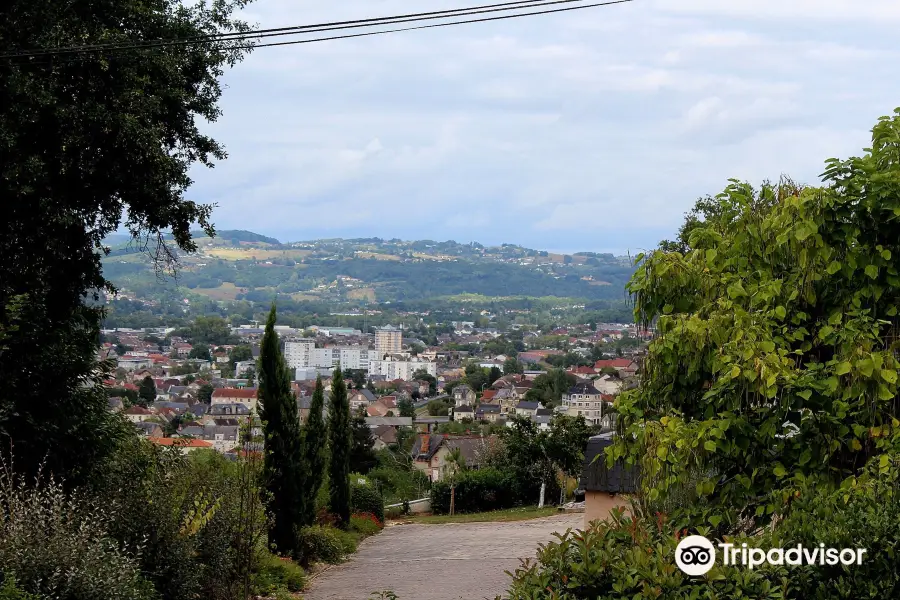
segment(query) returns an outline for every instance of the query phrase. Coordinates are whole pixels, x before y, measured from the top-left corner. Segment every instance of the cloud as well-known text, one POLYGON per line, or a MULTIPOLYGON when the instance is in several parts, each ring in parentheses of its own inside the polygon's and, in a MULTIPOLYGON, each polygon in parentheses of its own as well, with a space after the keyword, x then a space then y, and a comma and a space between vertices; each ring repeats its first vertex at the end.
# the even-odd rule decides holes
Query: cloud
MULTIPOLYGON (((584 250, 646 248, 673 234, 696 197, 717 192, 731 176, 757 181, 784 173, 814 183, 825 158, 859 153, 876 118, 891 111, 898 96, 892 27, 900 17, 900 3, 884 1, 646 0, 625 5, 529 18, 277 48, 260 48, 224 76, 223 117, 208 130, 226 145, 230 157, 212 170, 195 169, 191 199, 218 203, 213 219, 220 228, 249 228, 287 239, 342 235, 444 239, 584 250)), ((400 0, 332 3, 256 0, 245 17, 263 28, 411 12, 400 0)), ((426 11, 455 7, 455 2, 428 2, 426 11)))

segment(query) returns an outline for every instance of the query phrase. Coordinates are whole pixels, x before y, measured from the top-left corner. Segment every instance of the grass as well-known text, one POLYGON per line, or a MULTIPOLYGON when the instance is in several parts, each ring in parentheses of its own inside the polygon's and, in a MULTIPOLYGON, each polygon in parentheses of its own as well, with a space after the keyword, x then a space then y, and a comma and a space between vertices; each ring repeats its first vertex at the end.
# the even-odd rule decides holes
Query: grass
POLYGON ((531 506, 479 513, 447 515, 412 516, 404 518, 407 522, 421 524, 439 524, 485 522, 507 522, 527 520, 551 516, 559 513, 556 506, 546 506, 542 508, 531 506))

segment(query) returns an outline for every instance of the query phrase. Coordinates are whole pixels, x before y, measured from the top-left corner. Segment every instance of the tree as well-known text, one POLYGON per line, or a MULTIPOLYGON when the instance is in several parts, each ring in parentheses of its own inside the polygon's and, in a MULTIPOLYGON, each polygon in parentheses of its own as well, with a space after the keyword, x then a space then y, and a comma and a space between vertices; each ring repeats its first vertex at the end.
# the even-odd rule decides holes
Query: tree
POLYGON ((533 386, 526 394, 526 400, 541 402, 544 406, 549 407, 558 405, 561 401, 562 395, 566 393, 576 382, 575 376, 561 369, 554 369, 546 373, 538 376, 534 381, 533 386))
POLYGON ((157 392, 154 380, 148 375, 142 379, 138 392, 139 405, 146 407, 155 402, 157 396, 157 392))
POLYGON ((201 386, 198 390, 198 401, 205 404, 211 404, 211 399, 214 389, 212 385, 207 383, 201 386))
POLYGON ((212 359, 211 352, 209 346, 205 344, 198 344, 193 346, 189 353, 188 358, 191 359, 199 359, 207 361, 211 361, 212 359))
POLYGON ((476 363, 470 363, 465 370, 465 378, 466 382, 476 393, 481 391, 484 386, 488 385, 489 381, 487 370, 481 367, 476 363))
POLYGON ((306 498, 304 506, 303 525, 312 525, 315 520, 315 502, 325 477, 328 445, 328 429, 324 419, 324 390, 321 377, 317 377, 316 383, 310 405, 309 415, 303 430, 303 454, 307 472, 306 498))
POLYGON ((329 468, 329 506, 332 513, 336 516, 341 527, 345 527, 349 524, 350 512, 350 489, 349 482, 351 447, 352 440, 349 405, 347 391, 340 368, 336 368, 333 375, 330 407, 329 426, 329 441, 331 454, 329 468))
POLYGON ((641 461, 648 496, 662 501, 681 496, 678 508, 685 522, 718 522, 720 530, 753 529, 788 511, 795 491, 801 484, 824 494, 841 486, 851 494, 865 465, 873 461, 875 469, 891 469, 890 453, 898 452, 898 362, 896 354, 897 307, 900 303, 900 164, 895 141, 900 134, 900 109, 895 116, 881 119, 873 129, 871 149, 860 157, 827 161, 822 188, 801 187, 786 179, 756 187, 733 180, 717 198, 702 200, 686 221, 680 239, 639 258, 638 268, 628 287, 635 300, 635 316, 642 325, 655 321, 658 332, 643 365, 642 385, 617 399, 618 425, 624 433, 609 461, 619 456, 641 461))
POLYGON ((276 308, 273 302, 266 324, 265 331, 260 347, 258 396, 261 416, 264 424, 265 443, 264 478, 269 495, 269 510, 272 516, 272 523, 269 534, 270 543, 280 552, 287 554, 294 550, 296 543, 296 534, 306 512, 305 500, 306 475, 303 464, 301 432, 296 400, 291 388, 289 371, 281 351, 278 335, 274 329, 276 321, 276 308))
POLYGON ((487 380, 488 385, 492 385, 496 381, 502 377, 502 372, 498 367, 494 366, 490 368, 488 375, 487 380))
POLYGON ((505 375, 516 374, 520 374, 524 372, 524 367, 520 361, 514 356, 509 356, 504 362, 503 372, 505 375))
POLYGON ((0 228, 0 348, 5 357, 0 362, 0 436, 15 440, 13 466, 21 473, 52 472, 71 486, 87 480, 114 448, 118 435, 126 433, 107 410, 102 368, 94 363, 103 312, 100 295, 114 290, 102 273, 103 239, 124 225, 162 268, 176 255, 170 244, 187 253, 196 249, 190 233, 193 222, 211 234, 210 207, 186 200, 182 194, 191 182, 188 172, 193 162, 208 165, 226 156, 221 145, 198 131, 201 123, 217 118, 222 67, 235 62, 246 52, 244 41, 218 39, 211 34, 247 30, 247 26, 230 18, 245 2, 239 0, 201 4, 157 3, 151 11, 144 2, 103 0, 90 4, 71 4, 61 13, 59 3, 12 0, 0 5, 0 38, 6 48, 64 47, 111 43, 135 44, 157 39, 208 39, 203 44, 181 44, 150 52, 145 49, 73 54, 58 60, 9 59, 0 66, 0 105, 16 109, 1 111, 0 194, 6 206, 0 228), (37 378, 32 374, 50 372, 54 376, 37 378))
POLYGON ((435 395, 437 390, 437 381, 435 377, 422 368, 420 368, 414 372, 412 379, 416 381, 426 381, 429 386, 429 390, 428 395, 435 395))
POLYGON ((366 474, 377 465, 377 461, 374 449, 375 439, 365 419, 365 414, 361 409, 353 417, 351 423, 351 437, 352 441, 350 451, 350 472, 366 474))
POLYGON ((397 406, 401 417, 415 417, 415 410, 412 400, 403 397, 398 400, 397 406))
POLYGON ((253 356, 251 347, 247 345, 234 346, 229 354, 230 363, 233 369, 236 368, 236 363, 244 361, 252 360, 253 356))
POLYGON ((440 400, 431 400, 426 406, 426 410, 429 416, 447 416, 449 413, 449 406, 444 402, 440 400))

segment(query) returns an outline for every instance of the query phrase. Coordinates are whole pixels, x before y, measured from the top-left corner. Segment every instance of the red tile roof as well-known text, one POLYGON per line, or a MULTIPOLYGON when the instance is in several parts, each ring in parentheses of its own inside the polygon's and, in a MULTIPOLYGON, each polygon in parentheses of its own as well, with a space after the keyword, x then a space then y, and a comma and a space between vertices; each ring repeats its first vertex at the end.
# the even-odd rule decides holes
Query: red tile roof
POLYGON ((619 368, 624 368, 630 366, 633 360, 626 358, 619 358, 615 359, 598 360, 593 367, 596 369, 601 369, 606 367, 619 368))
POLYGON ((146 408, 139 406, 133 406, 124 411, 124 414, 129 415, 152 415, 152 412, 146 408))
POLYGON ((170 438, 148 437, 148 440, 158 445, 165 446, 191 447, 194 448, 213 448, 214 444, 208 441, 196 439, 182 438, 170 438))
POLYGON ((237 388, 218 388, 213 391, 212 398, 238 398, 249 399, 257 397, 257 389, 237 388))
POLYGON ((492 399, 496 396, 498 390, 494 389, 488 389, 486 390, 485 390, 482 396, 482 400, 485 401, 492 399))

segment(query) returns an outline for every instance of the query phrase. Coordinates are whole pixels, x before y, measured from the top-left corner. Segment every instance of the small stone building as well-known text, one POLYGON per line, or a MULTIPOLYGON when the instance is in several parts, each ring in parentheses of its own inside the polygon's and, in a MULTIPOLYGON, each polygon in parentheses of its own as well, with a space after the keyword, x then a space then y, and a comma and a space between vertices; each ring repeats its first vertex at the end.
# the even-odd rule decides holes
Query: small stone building
POLYGON ((605 451, 613 442, 613 432, 590 437, 586 448, 584 465, 579 487, 585 491, 585 528, 591 521, 607 519, 615 507, 627 507, 629 494, 635 493, 638 489, 638 469, 634 466, 627 466, 621 461, 616 463, 611 467, 607 466, 605 451))

